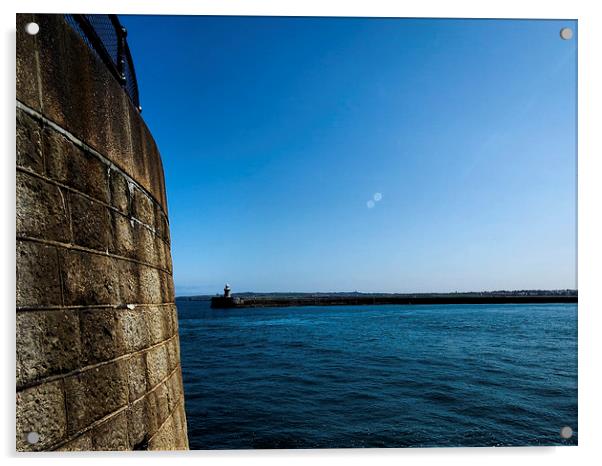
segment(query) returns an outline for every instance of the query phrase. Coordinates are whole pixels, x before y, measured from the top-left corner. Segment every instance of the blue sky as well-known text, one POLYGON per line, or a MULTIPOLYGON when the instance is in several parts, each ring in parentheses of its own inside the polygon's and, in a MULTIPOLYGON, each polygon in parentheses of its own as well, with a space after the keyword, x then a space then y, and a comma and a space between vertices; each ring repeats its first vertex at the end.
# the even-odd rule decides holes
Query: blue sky
POLYGON ((380 19, 148 16, 120 16, 126 28, 139 82, 143 115, 162 152, 167 187, 176 291, 178 295, 219 292, 227 280, 235 291, 358 291, 413 292, 576 287, 576 40, 560 40, 559 29, 569 26, 576 30, 576 21, 380 19))

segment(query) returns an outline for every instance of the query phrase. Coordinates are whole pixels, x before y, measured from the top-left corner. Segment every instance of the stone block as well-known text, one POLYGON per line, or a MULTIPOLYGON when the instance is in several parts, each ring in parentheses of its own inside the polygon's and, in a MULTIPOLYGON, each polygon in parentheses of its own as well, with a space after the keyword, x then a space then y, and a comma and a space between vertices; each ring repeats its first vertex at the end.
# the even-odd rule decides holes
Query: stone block
POLYGON ((26 168, 43 175, 45 169, 42 148, 41 136, 42 132, 41 123, 20 109, 16 108, 16 162, 17 166, 26 168))
POLYGON ((142 228, 141 226, 136 224, 132 219, 114 211, 110 211, 112 236, 110 244, 110 252, 114 254, 130 258, 136 258, 136 252, 137 246, 134 232, 136 228, 142 228))
POLYGON ((185 409, 184 404, 184 400, 182 399, 173 413, 174 423, 176 430, 177 435, 176 440, 176 449, 188 449, 187 427, 185 409))
POLYGON ((179 340, 177 335, 166 344, 167 357, 168 359, 168 366, 170 371, 176 368, 180 362, 179 340))
POLYGON ((58 305, 62 304, 57 252, 55 247, 27 241, 17 241, 16 250, 16 303, 18 307, 22 307, 50 305, 58 305))
POLYGON ((107 420, 92 430, 91 436, 94 451, 122 451, 129 450, 127 412, 123 411, 107 420))
POLYGON ((65 379, 65 391, 69 434, 75 433, 90 425, 94 422, 126 405, 128 401, 127 367, 125 360, 118 360, 111 363, 87 370, 79 374, 71 376, 65 379))
POLYGON ((35 110, 40 111, 41 107, 41 98, 39 84, 38 73, 37 36, 32 36, 25 31, 25 24, 36 21, 36 15, 28 13, 24 14, 16 14, 16 95, 17 99, 35 110))
POLYGON ((175 300, 175 293, 174 289, 173 278, 171 274, 166 272, 160 271, 161 289, 161 298, 163 303, 173 303, 175 300))
POLYGON ((151 348, 146 354, 148 385, 151 390, 166 378, 169 373, 169 364, 166 344, 151 348))
POLYGON ((164 237, 164 231, 163 233, 164 223, 162 217, 164 216, 162 208, 160 204, 156 202, 153 203, 154 215, 153 213, 154 221, 154 229, 156 235, 162 238, 164 237))
POLYGON ((175 304, 169 304, 168 307, 168 315, 171 320, 171 323, 172 335, 174 335, 178 333, 179 326, 177 308, 175 304))
POLYGON ((173 305, 169 304, 160 306, 159 311, 161 318, 162 322, 162 326, 164 330, 164 339, 167 339, 174 335, 175 331, 173 323, 173 305))
POLYGON ((23 390, 16 395, 16 450, 21 451, 38 451, 47 449, 65 438, 67 431, 67 424, 64 395, 61 381, 54 381, 23 390), (31 445, 27 440, 27 435, 32 432, 39 434, 39 441, 31 445))
POLYGON ((110 199, 111 198, 110 204, 126 215, 129 215, 130 211, 130 205, 131 199, 129 182, 121 172, 111 169, 109 172, 110 199))
POLYGON ((134 171, 133 177, 150 193, 154 200, 160 204, 164 212, 167 212, 167 206, 164 183, 164 175, 161 158, 155 142, 151 134, 143 120, 134 113, 130 113, 130 123, 134 163, 133 167, 134 171))
POLYGON ((132 210, 132 216, 154 229, 155 221, 155 209, 153 200, 144 192, 135 186, 132 191, 132 202, 131 206, 132 210))
POLYGON ((111 233, 111 224, 110 215, 107 207, 100 203, 89 199, 76 193, 70 193, 69 197, 70 205, 72 230, 73 232, 73 242, 78 245, 103 252, 108 252, 111 233))
POLYGON ((147 266, 141 265, 138 267, 139 273, 139 301, 137 302, 152 304, 162 303, 162 287, 161 276, 162 272, 157 269, 147 266))
POLYGON ((174 371, 167 381, 169 407, 170 412, 174 411, 181 400, 183 395, 181 386, 177 371, 174 371))
POLYGON ((152 391, 146 397, 148 401, 147 406, 147 411, 149 422, 150 431, 151 435, 155 433, 158 428, 163 424, 169 415, 169 408, 168 391, 165 384, 161 384, 152 391))
POLYGON ((54 180, 86 194, 105 203, 109 202, 108 175, 108 166, 95 155, 78 147, 70 140, 50 127, 45 127, 43 131, 43 148, 46 160, 47 175, 54 180))
POLYGON ((116 260, 115 264, 118 274, 119 291, 122 304, 127 304, 142 303, 141 294, 140 268, 144 266, 134 262, 126 260, 116 260))
POLYGON ((145 138, 148 136, 143 130, 144 123, 142 121, 139 114, 132 108, 128 113, 130 131, 132 154, 132 171, 130 172, 131 176, 146 189, 149 190, 150 186, 149 165, 150 163, 145 152, 146 144, 145 138))
POLYGON ((137 307, 133 309, 119 309, 117 312, 117 321, 119 337, 121 342, 120 344, 128 353, 141 350, 149 346, 149 333, 145 316, 144 308, 137 307))
POLYGON ((149 438, 156 432, 160 425, 160 418, 159 414, 158 401, 155 396, 154 391, 149 393, 145 396, 143 400, 145 404, 146 423, 147 433, 149 438))
POLYGON ((87 432, 71 440, 65 444, 61 447, 56 450, 59 451, 74 452, 85 451, 89 451, 93 450, 93 446, 91 437, 89 432, 87 432))
POLYGON ((83 349, 82 354, 82 361, 84 365, 91 365, 110 360, 122 355, 125 351, 121 344, 119 336, 117 321, 114 309, 100 308, 102 309, 87 309, 79 312, 81 340, 83 349))
POLYGON ((120 304, 118 273, 115 259, 97 254, 77 251, 61 250, 59 253, 65 305, 85 305, 92 306, 102 304, 120 304))
POLYGON ((81 353, 79 321, 76 311, 56 311, 38 311, 18 312, 16 318, 17 383, 19 387, 52 375, 62 374, 74 370, 79 366, 81 353))
POLYGON ((130 357, 127 362, 129 387, 129 400, 132 402, 142 397, 147 392, 147 384, 146 367, 145 354, 135 354, 130 357))
POLYGON ((155 213, 155 226, 156 234, 160 236, 169 246, 170 243, 170 233, 168 220, 164 213, 159 209, 155 213))
POLYGON ((153 235, 152 239, 154 248, 155 256, 153 265, 168 271, 171 273, 170 264, 167 263, 166 250, 167 246, 161 238, 157 235, 153 235))
POLYGON ((165 312, 163 306, 151 306, 144 309, 146 319, 149 332, 149 343, 152 345, 160 343, 169 337, 169 327, 166 327, 166 320, 164 316, 165 312))
POLYGON ((149 425, 147 409, 148 400, 144 398, 137 401, 130 406, 127 411, 128 427, 130 446, 131 450, 148 450, 149 429, 149 425))
POLYGON ((150 440, 149 445, 149 450, 175 450, 177 442, 177 436, 175 427, 173 417, 169 417, 156 433, 150 440))
POLYGON ((164 250, 165 258, 164 262, 165 264, 165 268, 169 273, 171 276, 173 273, 173 264, 170 245, 168 243, 164 243, 164 250))
POLYGON ((134 233, 136 249, 136 258, 141 261, 154 266, 158 266, 158 255, 156 250, 155 237, 153 233, 145 226, 135 222, 134 227, 134 233))
POLYGON ((68 207, 65 194, 60 188, 41 179, 23 172, 18 171, 16 175, 16 236, 24 236, 57 241, 67 243, 71 241, 68 207))

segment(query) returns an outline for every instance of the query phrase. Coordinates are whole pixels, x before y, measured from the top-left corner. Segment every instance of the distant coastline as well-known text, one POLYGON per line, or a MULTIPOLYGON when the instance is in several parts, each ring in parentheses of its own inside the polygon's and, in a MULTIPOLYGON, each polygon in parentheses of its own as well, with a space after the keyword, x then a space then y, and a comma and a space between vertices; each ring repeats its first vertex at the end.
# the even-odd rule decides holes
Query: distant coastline
POLYGON ((518 290, 511 291, 470 292, 462 293, 414 293, 410 294, 345 292, 339 293, 238 293, 228 297, 221 295, 211 296, 205 295, 181 297, 175 299, 181 301, 211 301, 211 307, 218 308, 285 307, 296 306, 324 306, 347 305, 385 305, 389 304, 408 305, 469 304, 523 304, 546 303, 578 303, 578 290, 518 290))

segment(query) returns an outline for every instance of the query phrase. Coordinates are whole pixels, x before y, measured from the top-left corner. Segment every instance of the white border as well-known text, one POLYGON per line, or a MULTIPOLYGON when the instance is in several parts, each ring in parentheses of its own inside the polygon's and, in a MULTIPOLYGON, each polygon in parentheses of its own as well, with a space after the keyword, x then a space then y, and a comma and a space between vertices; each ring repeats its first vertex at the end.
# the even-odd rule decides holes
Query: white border
POLYGON ((6 371, 1 385, 4 410, 0 437, 4 454, 14 461, 14 312, 14 196, 15 34, 15 12, 61 12, 165 14, 262 15, 287 16, 389 16, 414 17, 560 18, 579 20, 579 252, 579 447, 549 448, 490 448, 347 450, 259 451, 118 454, 114 453, 20 455, 22 464, 29 464, 40 458, 50 457, 101 464, 107 461, 163 465, 168 461, 230 464, 242 461, 250 465, 315 463, 319 465, 339 461, 352 465, 373 462, 384 464, 408 463, 459 465, 534 463, 554 465, 587 464, 602 456, 596 447, 601 441, 600 416, 601 372, 602 311, 601 300, 597 293, 602 287, 601 262, 602 218, 602 148, 600 142, 602 130, 601 99, 602 75, 600 62, 602 39, 602 22, 593 0, 539 1, 518 0, 494 1, 458 0, 404 1, 310 0, 300 1, 234 0, 208 1, 172 0, 152 4, 148 1, 106 0, 102 2, 22 0, 11 5, 2 4, 3 70, 0 74, 3 107, 1 127, 4 152, 3 157, 2 210, 3 218, 1 259, 3 277, 1 281, 5 338, 2 347, 6 371))

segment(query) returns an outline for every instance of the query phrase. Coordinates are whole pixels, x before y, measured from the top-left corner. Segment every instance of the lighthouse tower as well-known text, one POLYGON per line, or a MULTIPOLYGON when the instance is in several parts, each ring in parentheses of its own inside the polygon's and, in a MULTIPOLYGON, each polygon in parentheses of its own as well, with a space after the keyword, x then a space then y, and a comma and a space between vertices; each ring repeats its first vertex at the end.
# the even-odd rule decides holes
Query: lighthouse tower
POLYGON ((226 283, 224 287, 224 291, 223 295, 215 294, 217 295, 211 298, 211 307, 213 308, 224 309, 237 307, 241 302, 240 298, 236 298, 231 296, 231 290, 230 285, 226 283))

